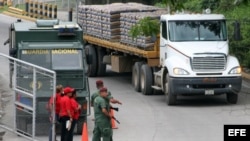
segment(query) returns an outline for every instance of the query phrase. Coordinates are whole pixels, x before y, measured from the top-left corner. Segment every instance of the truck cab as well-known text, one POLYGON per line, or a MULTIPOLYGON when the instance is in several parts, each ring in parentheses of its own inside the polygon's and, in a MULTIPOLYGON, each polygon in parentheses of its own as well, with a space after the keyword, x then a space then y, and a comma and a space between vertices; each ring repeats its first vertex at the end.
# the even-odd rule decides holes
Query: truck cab
POLYGON ((237 98, 241 88, 242 79, 241 74, 241 67, 236 57, 229 55, 229 47, 225 16, 218 14, 176 14, 174 15, 161 15, 160 53, 161 77, 161 85, 166 95, 166 100, 167 104, 171 105, 176 103, 177 97, 179 95, 211 95, 226 94, 228 103, 237 103, 237 98))
MULTIPOLYGON (((77 133, 81 133, 82 127, 82 123, 86 120, 87 110, 87 97, 89 97, 89 91, 88 78, 86 75, 86 60, 83 43, 82 35, 83 33, 81 28, 75 22, 62 22, 58 20, 38 20, 35 22, 24 22, 20 21, 13 23, 10 27, 9 49, 10 55, 16 58, 39 66, 56 72, 56 84, 62 84, 64 87, 69 86, 77 90, 77 100, 83 107, 77 126, 77 133)), ((45 106, 49 99, 52 95, 51 90, 52 82, 49 82, 41 77, 37 76, 37 88, 36 101, 37 99, 36 112, 37 122, 44 126, 47 125, 49 130, 50 123, 48 119, 49 114, 45 106)), ((16 83, 23 88, 31 89, 29 88, 33 86, 32 78, 28 76, 32 73, 28 70, 23 69, 17 71, 16 83), (18 71, 22 71, 22 75, 25 74, 25 76, 18 75, 18 71)), ((20 125, 23 130, 27 130, 28 119, 26 123, 20 124, 16 123, 18 127, 20 125)), ((47 134, 47 131, 36 130, 38 135, 43 134, 47 134)), ((29 99, 25 97, 19 96, 20 100, 24 100, 30 104, 29 99)), ((12 74, 10 79, 12 84, 12 74)), ((9 70, 13 72, 13 69, 9 70)))

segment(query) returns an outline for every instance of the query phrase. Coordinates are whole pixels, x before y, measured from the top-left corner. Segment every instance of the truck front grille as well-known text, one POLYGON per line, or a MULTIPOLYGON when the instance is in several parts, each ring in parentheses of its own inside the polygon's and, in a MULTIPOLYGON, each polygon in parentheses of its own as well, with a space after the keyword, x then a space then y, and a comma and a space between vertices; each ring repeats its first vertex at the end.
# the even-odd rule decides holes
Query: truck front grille
POLYGON ((226 58, 225 55, 221 54, 198 54, 197 56, 196 54, 194 58, 193 56, 192 63, 192 69, 195 71, 220 71, 225 69, 226 62, 226 58))

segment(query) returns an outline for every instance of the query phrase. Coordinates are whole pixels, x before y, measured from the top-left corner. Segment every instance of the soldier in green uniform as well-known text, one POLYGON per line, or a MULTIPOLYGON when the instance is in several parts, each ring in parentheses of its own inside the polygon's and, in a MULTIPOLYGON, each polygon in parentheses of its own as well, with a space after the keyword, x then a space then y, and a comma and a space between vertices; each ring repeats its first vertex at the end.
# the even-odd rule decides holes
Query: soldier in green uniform
POLYGON ((104 87, 100 89, 100 95, 95 98, 93 104, 94 104, 94 108, 95 126, 93 132, 93 136, 92 141, 100 141, 102 136, 103 140, 101 141, 112 141, 112 135, 111 118, 112 118, 110 114, 109 113, 110 107, 109 103, 107 99, 108 97, 108 93, 107 88, 104 87))
MULTIPOLYGON (((101 80, 97 80, 96 83, 97 91, 92 94, 91 97, 91 105, 93 106, 94 99, 98 96, 100 95, 99 90, 104 87, 103 81, 101 80)), ((118 103, 116 104, 123 104, 118 100, 113 98, 113 97, 110 92, 111 91, 108 91, 108 95, 107 100, 114 104, 118 103)))

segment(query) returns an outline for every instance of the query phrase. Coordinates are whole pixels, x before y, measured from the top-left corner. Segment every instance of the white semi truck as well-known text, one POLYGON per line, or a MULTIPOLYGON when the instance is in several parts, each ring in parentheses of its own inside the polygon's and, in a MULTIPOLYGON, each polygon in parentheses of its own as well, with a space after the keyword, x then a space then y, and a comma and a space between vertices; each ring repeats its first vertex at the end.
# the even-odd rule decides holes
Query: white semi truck
MULTIPOLYGON (((240 91, 242 82, 241 69, 239 62, 236 57, 229 55, 229 44, 225 17, 220 14, 167 14, 160 16, 160 34, 155 42, 153 47, 149 48, 143 48, 136 45, 131 45, 117 41, 113 41, 105 38, 105 32, 102 32, 103 36, 95 36, 86 30, 83 36, 86 46, 88 56, 91 58, 91 64, 89 64, 89 76, 101 76, 105 74, 106 69, 106 65, 111 65, 111 69, 115 72, 132 72, 132 83, 136 91, 141 92, 146 95, 154 94, 154 90, 160 90, 164 92, 166 96, 166 103, 169 105, 177 104, 178 95, 213 95, 226 94, 226 98, 229 103, 237 103, 238 95, 240 91)), ((96 20, 92 20, 89 24, 83 24, 83 28, 87 29, 93 25, 96 20)), ((80 19, 84 22, 89 23, 87 15, 85 19, 80 19)))

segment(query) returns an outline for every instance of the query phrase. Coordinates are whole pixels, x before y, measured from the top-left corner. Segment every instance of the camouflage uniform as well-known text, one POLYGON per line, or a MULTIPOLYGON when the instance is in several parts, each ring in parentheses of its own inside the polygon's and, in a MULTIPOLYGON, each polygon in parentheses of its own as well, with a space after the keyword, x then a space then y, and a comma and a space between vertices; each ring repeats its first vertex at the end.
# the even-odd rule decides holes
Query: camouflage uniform
POLYGON ((105 108, 108 112, 110 109, 109 103, 108 101, 110 100, 105 100, 107 99, 100 96, 97 96, 94 100, 94 110, 95 122, 95 126, 93 132, 93 136, 92 141, 100 141, 101 137, 103 137, 103 141, 111 141, 112 139, 112 134, 113 134, 111 125, 111 121, 109 117, 105 115, 102 111, 102 108, 105 108))

